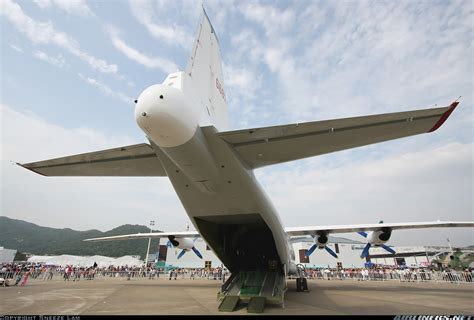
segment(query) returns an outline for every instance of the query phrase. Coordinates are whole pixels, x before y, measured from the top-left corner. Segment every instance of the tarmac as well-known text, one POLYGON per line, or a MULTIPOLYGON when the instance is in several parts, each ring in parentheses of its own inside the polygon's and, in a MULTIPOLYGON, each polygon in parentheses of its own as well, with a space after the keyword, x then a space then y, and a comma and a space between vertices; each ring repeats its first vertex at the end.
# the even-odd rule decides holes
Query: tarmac
MULTIPOLYGON (((212 315, 247 314, 246 304, 242 304, 232 313, 218 312, 217 293, 222 285, 221 281, 201 279, 191 280, 186 279, 170 280, 163 278, 151 280, 145 278, 126 280, 126 278, 101 278, 93 280, 81 280, 77 282, 60 280, 44 281, 37 279, 29 280, 25 287, 0 287, 0 315, 179 315, 212 315)), ((409 283, 393 281, 308 280, 309 292, 296 292, 295 280, 288 280, 288 290, 285 296, 285 305, 267 305, 263 314, 282 315, 286 314, 299 315, 464 315, 474 315, 474 283, 463 284, 441 283, 409 283)))

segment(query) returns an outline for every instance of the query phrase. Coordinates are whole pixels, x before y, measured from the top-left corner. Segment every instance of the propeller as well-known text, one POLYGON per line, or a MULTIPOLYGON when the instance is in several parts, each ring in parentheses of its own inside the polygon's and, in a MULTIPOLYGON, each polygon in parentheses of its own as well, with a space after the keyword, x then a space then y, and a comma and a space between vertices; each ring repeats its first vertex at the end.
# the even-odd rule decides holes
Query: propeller
POLYGON ((371 243, 367 243, 363 250, 362 251, 361 255, 360 256, 361 258, 365 258, 368 257, 369 253, 369 250, 371 246, 371 243))
POLYGON ((387 251, 393 254, 397 254, 396 253, 393 249, 386 245, 382 244, 381 247, 387 251))
POLYGON ((173 235, 169 235, 168 237, 169 241, 168 240, 167 245, 170 249, 170 247, 175 247, 179 245, 179 242, 175 240, 175 236, 173 235))
MULTIPOLYGON (((315 244, 305 253, 305 256, 309 257, 315 250, 318 246, 319 245, 315 244)), ((338 258, 337 254, 331 249, 325 245, 323 248, 330 254, 335 258, 338 258)))
MULTIPOLYGON (((167 237, 169 238, 169 241, 167 243, 168 248, 174 247, 178 247, 179 245, 179 243, 176 239, 175 241, 175 236, 171 235, 167 237)), ((203 258, 202 254, 198 251, 196 247, 193 245, 193 247, 191 249, 200 259, 204 259, 203 258)), ((178 254, 177 259, 180 259, 189 249, 182 249, 182 251, 178 254)), ((195 239, 194 237, 193 243, 199 238, 197 236, 195 239)))
POLYGON ((193 246, 192 249, 195 254, 200 258, 203 259, 203 258, 200 252, 193 246))
POLYGON ((178 254, 177 259, 179 259, 186 253, 186 249, 184 249, 178 254))
MULTIPOLYGON (((370 248, 371 248, 372 244, 370 242, 366 244, 366 245, 362 251, 360 258, 364 258, 368 257, 370 248)), ((393 249, 388 246, 384 244, 381 244, 380 247, 381 247, 392 254, 396 254, 396 253, 393 249)), ((358 234, 366 238, 368 237, 368 234, 366 232, 360 231, 362 232, 358 232, 358 234)), ((381 223, 383 223, 383 221, 378 222, 381 223)))

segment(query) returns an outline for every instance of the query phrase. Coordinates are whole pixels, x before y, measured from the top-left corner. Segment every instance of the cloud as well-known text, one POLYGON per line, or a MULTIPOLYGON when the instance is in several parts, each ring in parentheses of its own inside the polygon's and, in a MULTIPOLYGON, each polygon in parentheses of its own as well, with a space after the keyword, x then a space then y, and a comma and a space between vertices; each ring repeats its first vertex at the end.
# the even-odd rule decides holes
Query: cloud
POLYGON ((82 16, 93 16, 94 14, 86 3, 82 0, 34 0, 35 3, 42 9, 50 8, 54 5, 56 7, 60 10, 69 14, 74 14, 82 16))
MULTIPOLYGON (((388 155, 372 153, 369 147, 345 151, 301 161, 291 164, 270 167, 255 171, 257 176, 273 200, 286 226, 325 225, 375 223, 380 220, 388 222, 406 222, 443 220, 472 221, 474 206, 472 197, 474 172, 472 167, 474 144, 470 143, 454 143, 433 147, 425 147, 388 155), (360 150, 368 154, 363 157, 356 156, 360 150)), ((394 241, 398 244, 411 245, 417 243, 440 243, 440 231, 434 230, 414 231, 406 238, 395 236, 394 241)), ((458 242, 468 245, 474 240, 472 230, 452 231, 454 229, 443 229, 442 233, 452 233, 458 242)))
MULTIPOLYGON (((169 7, 174 7, 178 3, 168 2, 166 4, 160 3, 156 3, 159 7, 155 12, 153 3, 148 1, 131 0, 129 3, 132 13, 136 20, 144 26, 152 36, 169 44, 174 45, 178 45, 188 49, 192 43, 193 37, 180 26, 174 22, 159 23, 155 21, 154 16, 156 12, 161 13, 160 16, 162 22, 166 14, 162 11, 171 11, 169 7)), ((184 1, 187 10, 192 10, 192 8, 196 8, 197 1, 184 1)))
POLYGON ((109 26, 105 28, 109 35, 112 42, 116 49, 118 50, 128 58, 150 69, 159 69, 166 73, 176 72, 179 69, 175 63, 166 59, 159 57, 150 57, 146 55, 131 47, 122 40, 119 36, 119 31, 113 27, 109 26))
POLYGON ((34 3, 42 9, 48 8, 51 7, 52 3, 52 1, 50 0, 33 0, 34 3))
POLYGON ((24 50, 20 47, 16 45, 12 44, 10 44, 10 47, 14 50, 20 53, 24 53, 24 50))
MULTIPOLYGON (((256 174, 275 203, 285 226, 340 224, 385 221, 412 221, 446 219, 472 220, 472 136, 474 106, 472 92, 472 6, 465 1, 431 3, 404 1, 393 3, 361 1, 344 3, 319 1, 286 3, 278 2, 257 3, 211 2, 207 11, 219 36, 224 64, 225 82, 231 120, 243 128, 391 112, 446 105, 462 94, 461 104, 440 130, 434 133, 336 153, 257 170, 256 174)), ((129 2, 133 17, 118 25, 123 30, 133 29, 134 17, 177 59, 189 51, 201 6, 180 1, 129 2)), ((90 196, 93 204, 85 204, 81 211, 100 213, 111 211, 101 202, 127 198, 126 187, 110 186, 117 197, 110 196, 106 179, 95 179, 93 188, 103 199, 93 198, 84 184, 79 187, 76 200, 66 190, 78 188, 86 179, 44 179, 50 186, 37 182, 23 193, 15 180, 22 168, 12 167, 19 172, 10 172, 4 186, 14 185, 18 194, 5 193, 4 199, 9 198, 1 213, 20 208, 30 213, 36 210, 19 205, 25 193, 36 206, 45 206, 45 217, 56 223, 50 214, 60 215, 69 208, 62 203, 56 208, 46 192, 36 197, 35 192, 45 190, 73 204, 90 196), (65 185, 58 183, 59 193, 50 188, 59 180, 65 185)), ((64 155, 65 151, 73 153, 91 151, 96 147, 94 139, 103 141, 103 147, 115 146, 107 135, 90 129, 57 131, 47 123, 48 130, 43 131, 32 121, 17 129, 27 133, 29 126, 41 136, 54 137, 64 135, 55 145, 28 137, 19 137, 7 147, 30 152, 28 161, 41 159, 36 153, 50 151, 44 158, 64 155), (90 146, 74 149, 80 139, 91 142, 90 146), (71 144, 74 150, 62 150, 71 144), (33 150, 25 145, 42 147, 33 150)), ((152 69, 175 71, 173 62, 153 57, 151 52, 142 52, 139 45, 149 38, 146 31, 137 39, 117 30, 108 34, 116 49, 141 66, 130 64, 130 72, 140 72, 142 65, 152 69)), ((132 182, 129 196, 134 207, 129 207, 131 212, 157 214, 149 204, 161 209, 162 198, 139 194, 146 187, 158 192, 165 190, 177 198, 165 177, 146 184, 131 179, 123 180, 124 185, 132 182)), ((395 232, 393 238, 396 244, 426 244, 444 241, 446 233, 455 233, 459 242, 470 244, 473 240, 472 231, 453 229, 395 232)), ((36 29, 44 32, 30 32, 35 44, 51 43, 66 47, 73 42, 69 36, 55 30, 49 21, 39 28, 34 20, 36 29)), ((97 76, 83 76, 82 80, 109 96, 123 100, 97 76)), ((179 220, 188 218, 177 200, 162 221, 177 221, 174 213, 179 211, 179 220)), ((137 79, 137 88, 153 80, 152 72, 142 77, 143 71, 137 79)), ((99 221, 113 226, 126 220, 124 211, 119 209, 119 220, 99 221)), ((17 132, 10 124, 5 132, 17 132)), ((28 186, 31 181, 20 178, 20 182, 28 186)), ((18 122, 21 116, 8 118, 18 122)), ((74 213, 80 215, 79 204, 74 213)))
POLYGON ((233 98, 252 99, 256 98, 258 90, 261 84, 261 76, 256 75, 254 71, 248 68, 242 66, 240 67, 235 64, 223 64, 224 73, 225 79, 225 86, 234 92, 233 98))
POLYGON ((61 54, 60 54, 56 57, 52 57, 41 51, 37 50, 34 54, 35 57, 52 65, 59 68, 63 68, 67 66, 67 64, 65 60, 61 54))
POLYGON ((110 64, 106 61, 95 57, 86 52, 82 51, 77 41, 73 38, 65 33, 56 30, 51 22, 39 22, 33 19, 29 16, 25 14, 19 5, 9 0, 4 0, 0 9, 0 14, 5 16, 5 18, 11 22, 17 30, 24 34, 29 40, 35 44, 53 44, 58 46, 67 51, 73 55, 89 64, 94 69, 102 73, 107 73, 116 74, 119 68, 114 64, 110 64))
POLYGON ((302 6, 295 5, 286 10, 275 5, 243 4, 238 7, 245 18, 263 27, 264 33, 251 33, 244 30, 233 35, 232 44, 244 61, 257 62, 258 67, 265 66, 275 78, 275 102, 272 106, 273 117, 296 122, 314 120, 315 114, 324 119, 379 113, 387 110, 400 111, 449 103, 463 93, 468 92, 467 100, 472 107, 472 60, 464 53, 472 51, 471 30, 472 12, 466 2, 453 2, 436 5, 404 1, 397 5, 360 1, 347 3, 310 2, 302 6), (421 11, 425 13, 421 19, 419 15, 421 11))
POLYGON ((293 25, 295 18, 295 14, 292 9, 281 10, 277 8, 270 5, 263 5, 255 3, 245 3, 239 8, 244 16, 248 19, 258 23, 262 25, 266 32, 267 36, 277 35, 281 35, 281 33, 290 30, 293 25))
POLYGON ((134 99, 131 98, 120 92, 117 92, 113 90, 108 86, 100 82, 95 79, 87 77, 79 73, 78 76, 84 81, 90 85, 97 88, 98 89, 103 93, 108 96, 121 100, 123 102, 128 105, 131 105, 134 99))
POLYGON ((17 219, 21 219, 41 225, 59 228, 73 228, 77 230, 99 229, 105 231, 122 224, 145 224, 152 220, 161 220, 158 227, 170 230, 181 230, 187 221, 187 217, 168 179, 143 177, 131 178, 115 177, 111 178, 97 177, 43 177, 18 166, 13 162, 27 163, 34 161, 100 150, 145 142, 135 140, 125 135, 115 136, 87 127, 68 129, 51 123, 29 112, 19 112, 8 106, 0 104, 1 124, 0 141, 2 149, 0 153, 1 176, 0 185, 0 208, 2 215, 17 219))

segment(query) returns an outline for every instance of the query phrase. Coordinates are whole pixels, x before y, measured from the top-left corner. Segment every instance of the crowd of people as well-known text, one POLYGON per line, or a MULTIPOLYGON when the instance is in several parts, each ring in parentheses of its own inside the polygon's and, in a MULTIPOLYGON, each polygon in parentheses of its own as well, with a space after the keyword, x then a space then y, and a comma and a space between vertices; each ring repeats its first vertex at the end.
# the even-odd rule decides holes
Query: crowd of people
POLYGON ((229 273, 227 269, 221 267, 208 269, 198 268, 155 268, 153 265, 137 267, 121 266, 112 266, 99 268, 96 264, 89 267, 85 267, 69 265, 63 266, 53 266, 36 263, 19 262, 21 263, 10 263, 0 264, 0 285, 7 286, 22 286, 26 284, 29 279, 38 279, 44 281, 49 281, 54 279, 60 279, 64 281, 69 281, 92 280, 99 276, 104 278, 109 277, 124 277, 129 280, 132 278, 144 278, 153 279, 161 277, 167 277, 171 280, 184 279, 211 279, 224 281, 229 273))
POLYGON ((307 269, 305 270, 307 278, 312 279, 339 280, 351 279, 361 281, 376 280, 374 281, 397 280, 407 282, 442 281, 457 282, 472 282, 474 275, 474 268, 468 268, 462 271, 458 271, 446 268, 441 271, 425 267, 415 268, 395 266, 382 266, 384 267, 364 268, 329 268, 307 269))
MULTIPOLYGON (((0 264, 0 285, 7 286, 25 286, 29 279, 38 279, 44 281, 59 280, 76 282, 82 280, 93 280, 98 276, 102 278, 113 277, 121 277, 130 280, 134 278, 147 278, 151 280, 161 277, 171 280, 186 279, 206 279, 219 280, 223 282, 230 276, 230 272, 223 267, 213 268, 156 268, 152 265, 136 267, 120 266, 98 267, 95 262, 93 266, 85 267, 68 265, 64 266, 51 266, 38 263, 17 262, 0 264)), ((304 269, 305 275, 308 279, 339 280, 375 281, 398 280, 404 282, 444 281, 451 282, 472 282, 474 277, 474 268, 469 268, 462 271, 457 271, 447 268, 440 271, 428 268, 416 268, 393 266, 379 266, 370 268, 324 268, 304 269)))
POLYGON ((154 266, 142 267, 134 267, 130 268, 126 266, 119 267, 109 266, 111 267, 98 269, 96 272, 105 277, 127 277, 128 279, 133 278, 145 278, 152 279, 162 277, 166 277, 170 280, 185 279, 189 279, 193 280, 197 278, 204 279, 225 280, 229 272, 227 269, 222 267, 205 269, 203 268, 155 268, 154 266))

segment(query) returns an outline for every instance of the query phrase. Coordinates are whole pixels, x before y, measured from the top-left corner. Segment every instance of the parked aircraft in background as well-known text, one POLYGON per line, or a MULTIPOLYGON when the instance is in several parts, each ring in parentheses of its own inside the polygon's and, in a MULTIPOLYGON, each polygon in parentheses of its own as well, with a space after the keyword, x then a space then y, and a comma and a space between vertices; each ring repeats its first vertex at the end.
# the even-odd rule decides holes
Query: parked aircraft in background
MULTIPOLYGON (((287 274, 301 275, 290 241, 292 236, 312 236, 316 247, 326 248, 329 233, 369 232, 366 238, 369 244, 382 246, 389 241, 392 230, 441 227, 473 227, 473 222, 449 222, 389 223, 337 226, 310 226, 285 229, 275 209, 254 176, 253 170, 266 166, 438 130, 458 105, 457 101, 446 107, 349 118, 228 131, 227 97, 225 91, 218 39, 206 13, 204 13, 186 70, 169 74, 163 82, 146 88, 136 100, 135 118, 138 125, 145 133, 149 142, 20 165, 44 176, 160 176, 169 178, 196 231, 149 233, 93 239, 88 241, 118 240, 157 237, 167 237, 174 247, 181 249, 181 256, 188 251, 194 251, 194 237, 201 236, 216 255, 233 274, 220 292, 222 299, 256 301, 260 298, 283 303, 287 274)), ((298 279, 298 289, 304 288, 304 280, 298 279)), ((317 221, 325 219, 321 215, 317 221)))
POLYGON ((432 259, 431 264, 435 267, 440 269, 447 268, 458 270, 463 270, 467 268, 474 268, 474 254, 471 252, 463 252, 458 248, 452 251, 444 252, 439 254, 432 259))

